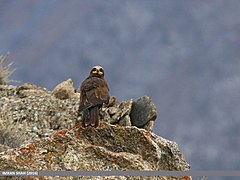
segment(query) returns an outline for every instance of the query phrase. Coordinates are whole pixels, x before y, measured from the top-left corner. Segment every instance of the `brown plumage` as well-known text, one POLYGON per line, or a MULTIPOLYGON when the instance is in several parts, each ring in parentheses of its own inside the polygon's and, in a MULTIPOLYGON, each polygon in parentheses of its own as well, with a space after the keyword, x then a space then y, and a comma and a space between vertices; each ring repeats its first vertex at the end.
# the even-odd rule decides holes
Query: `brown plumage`
POLYGON ((109 89, 107 84, 104 78, 104 71, 102 67, 100 66, 94 66, 90 72, 89 76, 83 81, 80 87, 80 98, 79 113, 83 111, 83 115, 82 126, 85 127, 90 126, 97 127, 99 124, 99 117, 98 119, 99 114, 99 110, 104 103, 108 103, 110 97, 109 93, 109 89))

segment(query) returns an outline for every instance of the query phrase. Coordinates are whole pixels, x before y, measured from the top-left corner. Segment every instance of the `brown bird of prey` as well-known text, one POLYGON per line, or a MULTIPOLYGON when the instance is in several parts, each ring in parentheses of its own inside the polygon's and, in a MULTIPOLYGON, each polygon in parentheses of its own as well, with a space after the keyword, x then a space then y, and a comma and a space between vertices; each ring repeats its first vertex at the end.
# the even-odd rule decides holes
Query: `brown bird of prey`
POLYGON ((91 126, 96 128, 99 124, 99 117, 98 119, 99 114, 99 110, 102 106, 103 104, 107 104, 109 101, 110 96, 109 93, 109 89, 107 83, 104 78, 104 71, 102 67, 100 66, 94 66, 90 72, 89 76, 83 81, 80 87, 80 98, 79 113, 83 111, 83 115, 82 126, 84 127, 91 126))

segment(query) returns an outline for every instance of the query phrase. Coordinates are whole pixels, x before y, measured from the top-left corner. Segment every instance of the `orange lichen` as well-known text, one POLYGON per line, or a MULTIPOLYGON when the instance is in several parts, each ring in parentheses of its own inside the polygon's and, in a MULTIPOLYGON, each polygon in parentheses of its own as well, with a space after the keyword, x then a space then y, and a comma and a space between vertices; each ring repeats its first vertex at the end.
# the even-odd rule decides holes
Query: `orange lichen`
POLYGON ((35 162, 35 157, 33 153, 33 150, 28 147, 23 147, 18 150, 21 152, 17 157, 16 155, 16 162, 20 163, 29 164, 35 162))
POLYGON ((189 180, 193 179, 189 176, 186 176, 182 177, 182 180, 189 180))
POLYGON ((80 130, 76 130, 78 131, 75 131, 75 135, 78 139, 81 135, 80 130))
POLYGON ((36 149, 35 145, 32 143, 30 144, 29 144, 25 147, 18 148, 20 149, 18 150, 22 153, 26 153, 35 151, 36 149))
POLYGON ((55 138, 56 137, 65 135, 67 132, 67 130, 62 130, 64 131, 60 131, 58 132, 53 134, 52 137, 55 138))
POLYGON ((25 147, 23 147, 19 149, 21 153, 25 153, 29 152, 29 148, 25 147))
POLYGON ((28 145, 27 146, 30 151, 35 151, 36 149, 35 145, 32 143, 28 145))
POLYGON ((147 140, 149 141, 153 140, 151 138, 152 136, 150 132, 146 131, 142 131, 142 133, 147 140))
POLYGON ((52 154, 52 152, 48 152, 45 157, 45 159, 44 157, 45 162, 51 162, 52 154))
POLYGON ((148 131, 142 131, 145 136, 147 136, 151 137, 152 136, 150 132, 148 131))
POLYGON ((76 125, 71 128, 72 129, 76 127, 77 128, 81 127, 81 123, 79 122, 78 122, 75 124, 76 125))
POLYGON ((105 127, 107 125, 105 123, 101 122, 100 121, 99 127, 105 127))

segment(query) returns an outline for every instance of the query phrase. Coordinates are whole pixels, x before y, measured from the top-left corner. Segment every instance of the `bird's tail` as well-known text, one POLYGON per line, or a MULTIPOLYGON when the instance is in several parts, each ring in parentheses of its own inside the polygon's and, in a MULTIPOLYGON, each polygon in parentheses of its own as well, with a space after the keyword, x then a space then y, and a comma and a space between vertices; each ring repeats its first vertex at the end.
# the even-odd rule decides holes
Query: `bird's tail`
POLYGON ((99 123, 99 117, 98 119, 99 112, 99 108, 100 107, 97 106, 89 108, 89 118, 91 126, 94 126, 95 128, 98 127, 99 123))
POLYGON ((83 114, 82 125, 84 127, 86 127, 90 125, 89 112, 89 110, 87 109, 85 110, 83 110, 83 114))

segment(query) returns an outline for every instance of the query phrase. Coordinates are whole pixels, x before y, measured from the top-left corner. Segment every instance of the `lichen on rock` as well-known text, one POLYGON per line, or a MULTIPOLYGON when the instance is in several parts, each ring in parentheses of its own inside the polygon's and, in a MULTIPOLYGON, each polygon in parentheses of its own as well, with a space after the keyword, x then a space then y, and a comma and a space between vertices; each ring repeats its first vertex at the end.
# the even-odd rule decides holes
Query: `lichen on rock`
POLYGON ((5 166, 0 165, 1 170, 5 170, 6 163, 8 168, 19 169, 20 167, 24 169, 43 170, 180 170, 184 171, 189 170, 189 165, 183 157, 176 143, 169 141, 143 129, 139 129, 132 126, 125 127, 112 125, 102 122, 100 128, 83 128, 78 125, 71 129, 52 134, 48 139, 37 140, 30 143, 19 148, 6 151, 1 155, 0 160, 5 166), (12 159, 12 161, 7 160, 12 159))
POLYGON ((55 88, 55 92, 64 92, 63 89, 70 85, 70 94, 63 97, 62 95, 56 97, 56 93, 50 92, 31 83, 27 83, 21 86, 0 85, 0 170, 7 170, 11 169, 18 170, 118 170, 179 170, 184 171, 189 170, 190 166, 186 161, 180 151, 176 143, 162 138, 151 132, 154 121, 157 115, 156 108, 149 97, 142 97, 136 100, 129 99, 120 103, 115 96, 111 97, 109 104, 103 106, 100 112, 101 123, 98 128, 83 128, 81 125, 81 115, 78 114, 79 94, 73 90, 73 84, 70 82, 65 82, 55 88), (147 107, 142 110, 143 106, 147 107))

